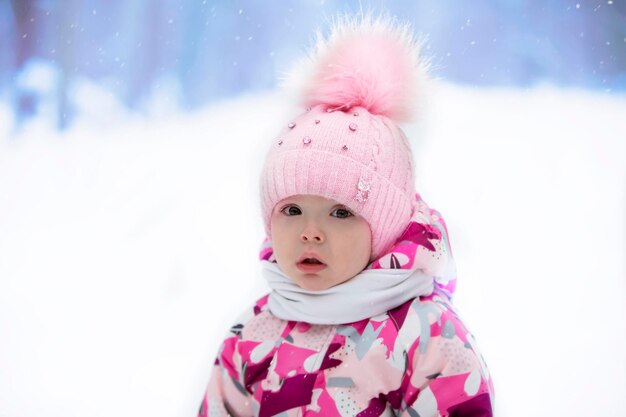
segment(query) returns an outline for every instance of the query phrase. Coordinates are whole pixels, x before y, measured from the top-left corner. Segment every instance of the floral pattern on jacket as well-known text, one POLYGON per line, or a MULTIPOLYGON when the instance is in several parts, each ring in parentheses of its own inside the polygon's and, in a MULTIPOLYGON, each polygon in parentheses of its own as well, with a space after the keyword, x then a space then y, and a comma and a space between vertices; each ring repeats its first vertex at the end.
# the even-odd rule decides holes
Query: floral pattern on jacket
MULTIPOLYGON (((339 325, 319 325, 278 319, 268 310, 266 294, 238 319, 221 345, 199 413, 199 417, 230 416, 286 417, 305 416, 386 416, 431 417, 493 416, 494 388, 489 372, 472 335, 465 327, 451 301, 456 281, 455 271, 445 224, 439 213, 428 208, 417 193, 415 215, 392 250, 371 264, 367 268, 420 268, 432 274, 436 285, 432 294, 413 299, 383 314, 356 322, 339 325)), ((261 259, 273 260, 272 250, 266 239, 260 255, 261 259)))

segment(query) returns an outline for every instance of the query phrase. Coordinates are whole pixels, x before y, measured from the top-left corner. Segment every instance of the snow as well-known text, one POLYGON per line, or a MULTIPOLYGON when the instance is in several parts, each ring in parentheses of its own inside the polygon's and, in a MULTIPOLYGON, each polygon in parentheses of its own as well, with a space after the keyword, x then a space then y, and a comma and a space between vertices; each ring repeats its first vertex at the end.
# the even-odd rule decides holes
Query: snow
MULTIPOLYGON (((161 110, 156 118, 122 113, 104 92, 85 85, 75 94, 83 113, 69 130, 59 133, 49 128, 54 124, 38 119, 18 128, 4 102, 0 106, 0 416, 192 416, 197 411, 220 340, 237 314, 267 290, 258 270, 257 255, 263 236, 258 195, 258 178, 265 150, 279 128, 297 113, 279 92, 240 96, 191 113, 161 110)), ((626 407, 624 243, 626 96, 540 86, 529 90, 468 88, 437 82, 423 122, 405 127, 415 152, 418 189, 427 203, 441 212, 447 222, 459 273, 455 304, 477 340, 495 381, 498 416, 558 415, 563 416, 620 415, 626 407)))

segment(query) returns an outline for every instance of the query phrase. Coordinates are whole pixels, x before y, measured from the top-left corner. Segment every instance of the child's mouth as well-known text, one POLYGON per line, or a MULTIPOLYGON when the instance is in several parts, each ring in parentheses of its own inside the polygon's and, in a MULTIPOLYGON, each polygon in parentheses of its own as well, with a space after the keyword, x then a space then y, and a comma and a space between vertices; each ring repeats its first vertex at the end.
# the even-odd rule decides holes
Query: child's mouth
POLYGON ((302 261, 297 263, 297 267, 304 272, 310 273, 319 272, 327 266, 317 259, 307 258, 302 261))
POLYGON ((302 261, 303 263, 314 264, 322 264, 322 262, 314 258, 307 258, 302 261))

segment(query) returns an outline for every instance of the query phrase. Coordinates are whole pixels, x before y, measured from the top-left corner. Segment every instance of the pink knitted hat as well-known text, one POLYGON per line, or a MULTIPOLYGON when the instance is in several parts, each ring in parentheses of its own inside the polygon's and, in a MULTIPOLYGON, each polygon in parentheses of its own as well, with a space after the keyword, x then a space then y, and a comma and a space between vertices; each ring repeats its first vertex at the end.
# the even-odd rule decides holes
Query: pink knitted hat
POLYGON ((396 123, 411 120, 425 79, 426 65, 419 57, 419 45, 407 24, 399 25, 387 17, 372 18, 367 16, 357 20, 349 17, 339 17, 334 23, 329 36, 325 38, 318 33, 316 45, 308 57, 291 76, 291 82, 300 77, 301 101, 307 110, 285 123, 268 152, 261 176, 261 200, 265 231, 271 237, 270 220, 273 208, 281 200, 293 195, 316 195, 335 200, 362 216, 369 223, 372 234, 372 258, 377 258, 390 248, 409 223, 416 203, 415 194, 413 157, 406 137, 396 123))

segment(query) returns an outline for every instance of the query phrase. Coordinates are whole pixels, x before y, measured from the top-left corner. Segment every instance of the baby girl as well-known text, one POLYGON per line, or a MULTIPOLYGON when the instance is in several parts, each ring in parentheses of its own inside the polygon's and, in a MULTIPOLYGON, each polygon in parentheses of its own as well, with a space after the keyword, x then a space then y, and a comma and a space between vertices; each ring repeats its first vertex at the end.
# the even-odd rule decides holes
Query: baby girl
POLYGON ((266 236, 260 253, 261 271, 271 290, 236 320, 220 347, 198 416, 422 416, 491 416, 494 402, 492 379, 473 338, 451 302, 457 280, 445 222, 437 211, 430 209, 415 190, 413 157, 406 136, 397 124, 412 120, 417 98, 426 80, 425 66, 410 27, 385 18, 364 17, 359 19, 337 18, 327 39, 320 36, 306 63, 296 72, 304 77, 300 93, 305 110, 287 121, 271 144, 261 174, 261 203, 266 236))

